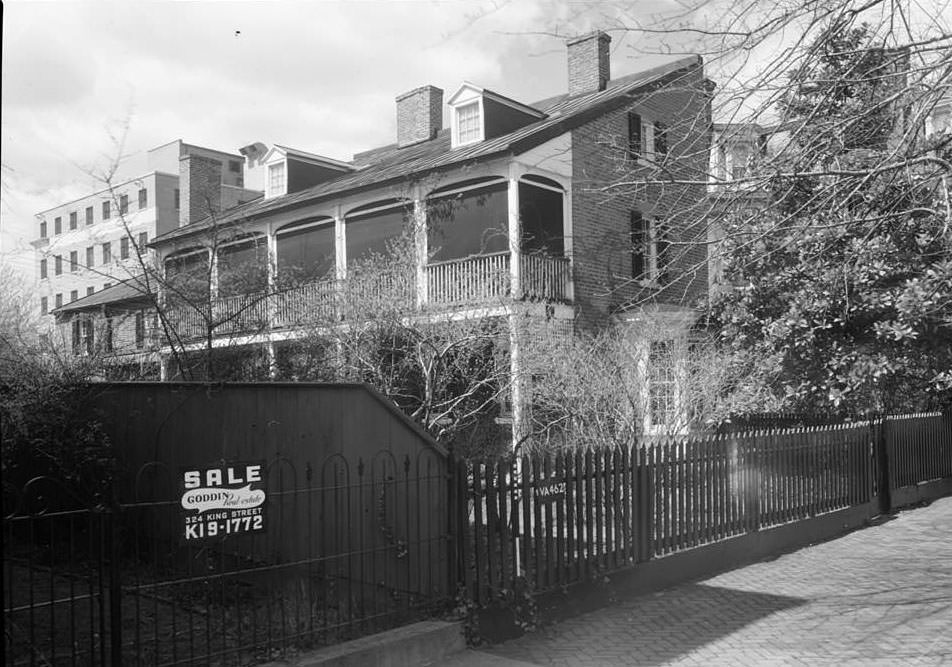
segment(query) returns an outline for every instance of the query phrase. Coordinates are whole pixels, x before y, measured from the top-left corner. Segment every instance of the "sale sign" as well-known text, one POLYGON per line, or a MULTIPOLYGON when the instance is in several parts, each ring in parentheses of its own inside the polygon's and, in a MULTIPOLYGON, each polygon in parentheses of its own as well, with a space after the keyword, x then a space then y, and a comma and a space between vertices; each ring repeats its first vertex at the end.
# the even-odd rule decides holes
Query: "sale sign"
POLYGON ((229 465, 183 470, 181 504, 184 511, 184 541, 222 538, 231 535, 259 532, 265 530, 265 507, 266 495, 262 479, 263 463, 234 463, 229 465))

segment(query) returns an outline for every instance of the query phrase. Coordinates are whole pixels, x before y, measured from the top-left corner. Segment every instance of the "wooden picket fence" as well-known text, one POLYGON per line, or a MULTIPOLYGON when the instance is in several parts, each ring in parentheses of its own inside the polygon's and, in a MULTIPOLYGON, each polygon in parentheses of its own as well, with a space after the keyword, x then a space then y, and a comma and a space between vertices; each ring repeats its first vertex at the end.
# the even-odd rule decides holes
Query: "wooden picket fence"
POLYGON ((865 504, 873 506, 892 489, 952 477, 952 431, 947 418, 931 413, 852 423, 683 439, 602 449, 576 450, 457 465, 454 503, 459 527, 458 578, 475 602, 483 605, 510 594, 519 584, 539 593, 578 582, 592 581, 609 572, 734 537, 865 504))

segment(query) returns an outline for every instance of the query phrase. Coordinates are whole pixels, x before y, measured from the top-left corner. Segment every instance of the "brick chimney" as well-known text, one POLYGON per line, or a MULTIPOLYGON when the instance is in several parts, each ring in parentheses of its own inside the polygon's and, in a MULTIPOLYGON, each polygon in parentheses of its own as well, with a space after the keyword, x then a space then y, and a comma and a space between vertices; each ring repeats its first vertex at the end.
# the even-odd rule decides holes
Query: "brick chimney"
POLYGON ((571 39, 567 41, 568 79, 568 93, 570 97, 583 94, 604 90, 610 78, 610 55, 609 46, 611 38, 606 32, 596 31, 591 33, 571 39))
POLYGON ((199 155, 187 154, 180 157, 179 180, 180 202, 179 225, 183 226, 203 219, 212 213, 221 211, 222 193, 222 167, 220 161, 199 155))
POLYGON ((442 129, 443 97, 443 90, 431 85, 427 85, 415 89, 396 97, 397 117, 397 141, 399 148, 432 139, 442 129))

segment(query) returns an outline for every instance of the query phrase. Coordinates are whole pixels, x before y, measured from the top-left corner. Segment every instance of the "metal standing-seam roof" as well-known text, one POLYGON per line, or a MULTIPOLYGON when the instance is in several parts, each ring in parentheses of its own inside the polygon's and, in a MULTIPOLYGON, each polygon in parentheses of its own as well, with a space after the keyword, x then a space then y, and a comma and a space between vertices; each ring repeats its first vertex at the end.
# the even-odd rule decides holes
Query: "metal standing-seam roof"
POLYGON ((531 106, 544 112, 546 117, 502 136, 465 146, 451 149, 450 130, 444 129, 432 140, 399 149, 396 144, 360 154, 354 164, 357 170, 296 192, 266 200, 256 200, 166 233, 153 239, 148 245, 153 246, 198 234, 209 228, 247 220, 281 210, 290 209, 363 189, 385 185, 464 163, 482 160, 508 153, 519 154, 555 137, 587 121, 593 116, 625 103, 628 97, 674 73, 692 71, 701 65, 700 56, 690 56, 610 81, 605 90, 572 97, 562 95, 544 100, 531 106), (373 160, 366 164, 359 163, 360 158, 373 160))

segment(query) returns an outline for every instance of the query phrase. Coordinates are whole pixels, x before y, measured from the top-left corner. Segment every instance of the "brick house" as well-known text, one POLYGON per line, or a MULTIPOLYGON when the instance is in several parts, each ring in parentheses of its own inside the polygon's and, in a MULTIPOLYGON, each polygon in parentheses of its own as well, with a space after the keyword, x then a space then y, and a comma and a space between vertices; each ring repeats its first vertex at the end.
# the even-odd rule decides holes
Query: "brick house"
MULTIPOLYGON (((298 333, 301 314, 325 309, 363 260, 382 252, 411 225, 414 277, 407 298, 418 306, 436 307, 468 317, 498 317, 510 321, 543 321, 565 333, 615 326, 631 332, 633 344, 669 352, 685 339, 696 317, 693 307, 708 290, 706 230, 698 214, 704 198, 709 160, 711 88, 699 57, 672 58, 660 66, 611 79, 608 34, 597 32, 568 41, 568 93, 530 105, 465 81, 446 101, 450 127, 443 128, 443 90, 425 85, 396 97, 397 142, 341 160, 275 145, 262 157, 266 193, 262 199, 210 215, 194 204, 199 198, 183 189, 182 225, 150 241, 165 278, 167 304, 185 275, 208 276, 206 291, 212 311, 233 314, 210 342, 225 349, 254 351, 273 363, 298 333), (645 339, 643 323, 652 322, 652 340, 645 339)), ((645 417, 646 428, 661 428, 680 407, 673 384, 645 417)), ((200 348, 201 327, 181 304, 172 308, 180 342, 200 348)), ((518 381, 513 383, 512 422, 518 430, 524 408, 518 381)), ((162 346, 157 346, 163 377, 175 376, 162 346)), ((511 339, 512 378, 519 378, 517 337, 511 339)), ((196 188, 216 182, 213 164, 205 177, 190 179, 196 188)), ((653 355, 666 364, 676 364, 674 355, 653 355)), ((648 377, 670 377, 674 366, 648 377)), ((192 169, 204 168, 199 157, 192 169)))

